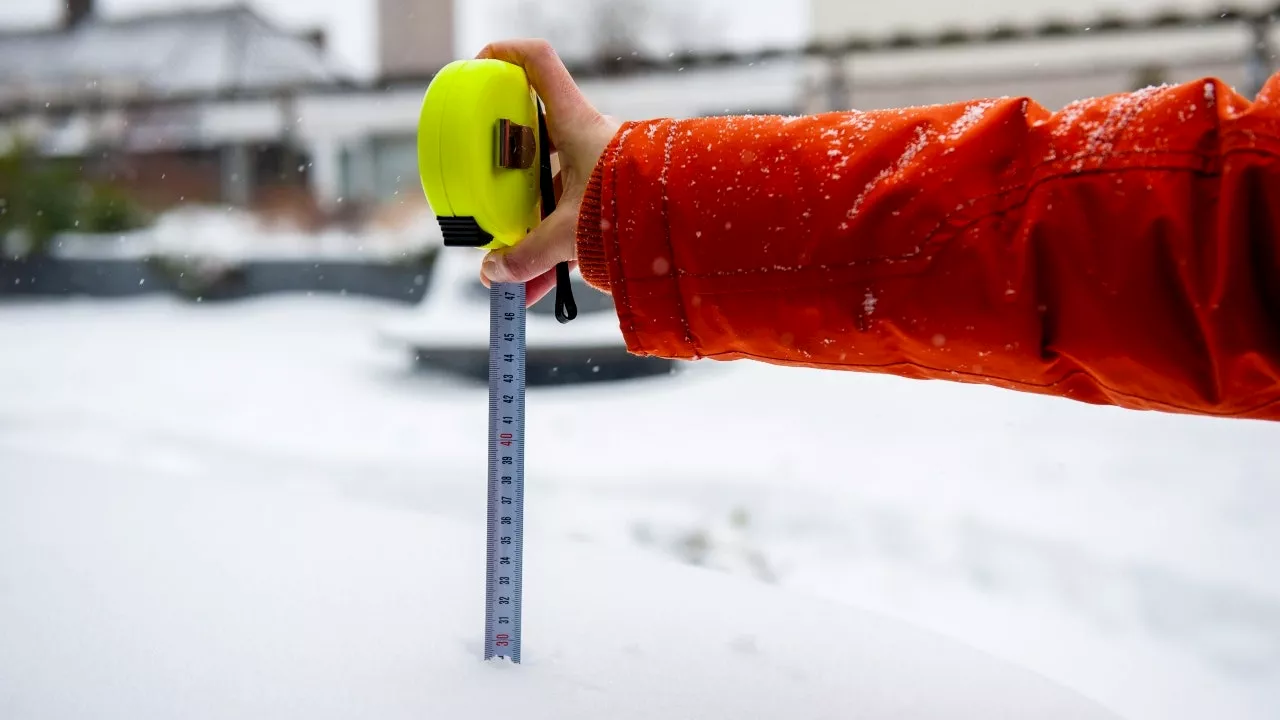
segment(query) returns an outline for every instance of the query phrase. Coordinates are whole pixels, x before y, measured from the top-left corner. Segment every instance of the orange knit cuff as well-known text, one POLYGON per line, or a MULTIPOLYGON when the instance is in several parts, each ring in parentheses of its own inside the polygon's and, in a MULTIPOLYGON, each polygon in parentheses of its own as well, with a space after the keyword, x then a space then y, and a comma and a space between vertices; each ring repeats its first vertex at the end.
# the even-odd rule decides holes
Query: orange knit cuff
POLYGON ((602 201, 604 175, 616 150, 622 136, 619 131, 614 137, 604 151, 593 170, 580 207, 576 235, 578 269, 583 279, 591 286, 606 293, 611 293, 611 282, 603 228, 607 219, 603 214, 602 201))

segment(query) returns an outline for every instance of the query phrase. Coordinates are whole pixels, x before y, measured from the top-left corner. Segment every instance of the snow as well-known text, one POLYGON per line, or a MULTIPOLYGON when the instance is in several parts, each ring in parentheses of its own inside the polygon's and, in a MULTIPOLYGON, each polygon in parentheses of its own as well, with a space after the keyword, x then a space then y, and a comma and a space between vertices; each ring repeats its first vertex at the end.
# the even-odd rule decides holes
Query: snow
MULTIPOLYGON (((380 334, 389 341, 404 345, 437 349, 488 349, 489 311, 488 293, 478 281, 483 252, 464 249, 453 249, 439 255, 433 264, 430 300, 403 312, 391 313, 380 326, 380 334)), ((586 294, 600 292, 582 283, 576 270, 572 275, 576 280, 574 290, 580 313, 573 321, 562 325, 552 316, 531 312, 526 315, 527 346, 531 349, 608 348, 626 349, 616 313, 610 307, 602 312, 591 312, 586 294)))
POLYGON ((442 246, 443 239, 434 215, 426 208, 400 227, 370 228, 362 232, 349 232, 336 229, 308 232, 281 224, 272 225, 249 212, 225 207, 185 205, 161 214, 152 225, 136 230, 112 235, 67 233, 53 240, 50 251, 57 257, 89 259, 138 259, 153 256, 228 262, 279 259, 351 260, 393 260, 442 246))
POLYGON ((976 102, 968 106, 965 111, 950 127, 947 134, 943 139, 947 142, 955 142, 961 139, 964 135, 984 118, 986 113, 997 105, 996 101, 988 100, 989 101, 976 102))
MULTIPOLYGON (((886 167, 869 182, 855 200, 853 205, 846 213, 846 217, 851 220, 857 217, 863 204, 870 194, 876 190, 884 181, 900 176, 906 168, 925 147, 934 136, 931 132, 923 127, 917 127, 911 144, 906 147, 901 155, 892 166, 886 167)), ((847 223, 842 222, 840 226, 841 231, 847 229, 847 223)))
POLYGON ((1074 692, 1133 720, 1268 719, 1280 702, 1280 580, 1272 556, 1280 531, 1280 424, 1129 412, 973 386, 734 363, 693 363, 680 374, 616 384, 532 389, 530 396, 525 666, 488 668, 479 659, 485 390, 438 376, 409 373, 407 355, 376 340, 396 308, 358 299, 282 297, 253 302, 193 305, 169 300, 22 302, 0 308, 0 717, 468 717, 508 699, 527 717, 1099 717, 1074 692), (1066 690, 875 614, 938 631, 1042 676, 1066 690))
POLYGON ((993 717, 1022 711, 1053 719, 1110 717, 1033 676, 891 621, 640 556, 539 538, 531 547, 526 664, 485 666, 477 647, 482 558, 478 528, 386 501, 366 503, 334 493, 291 490, 255 477, 253 487, 209 473, 123 468, 83 459, 19 452, 21 467, 44 474, 6 482, 0 566, 20 590, 0 600, 7 641, 0 651, 6 718, 98 717, 457 718, 507 711, 528 718, 782 717, 841 718, 852 708, 898 717, 946 718, 959 706, 993 717))

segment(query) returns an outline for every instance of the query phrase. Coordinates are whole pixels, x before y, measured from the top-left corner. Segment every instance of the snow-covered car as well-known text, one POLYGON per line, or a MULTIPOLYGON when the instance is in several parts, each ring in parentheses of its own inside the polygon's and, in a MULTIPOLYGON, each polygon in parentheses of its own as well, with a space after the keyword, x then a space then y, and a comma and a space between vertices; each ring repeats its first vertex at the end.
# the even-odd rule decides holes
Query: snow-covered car
MULTIPOLYGON (((426 297, 413 311, 382 326, 383 338, 409 347, 418 366, 441 369, 480 379, 488 378, 489 291, 478 280, 483 253, 465 248, 443 248, 436 259, 426 297)), ((564 325, 554 318, 554 292, 531 307, 527 315, 527 383, 533 385, 624 379, 670 373, 677 366, 675 361, 633 355, 627 352, 612 299, 586 284, 576 270, 572 275, 574 297, 578 308, 578 317, 564 325)))

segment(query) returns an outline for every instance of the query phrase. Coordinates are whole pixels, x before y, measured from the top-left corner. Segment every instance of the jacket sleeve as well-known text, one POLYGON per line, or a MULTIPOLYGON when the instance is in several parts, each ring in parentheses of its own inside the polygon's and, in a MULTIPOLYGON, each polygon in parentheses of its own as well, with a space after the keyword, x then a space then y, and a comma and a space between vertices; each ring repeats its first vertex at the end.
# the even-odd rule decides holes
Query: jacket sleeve
POLYGON ((1252 103, 1216 79, 1079 101, 1053 114, 1028 98, 1004 98, 921 108, 794 117, 758 116, 629 122, 616 134, 594 171, 578 221, 578 257, 584 280, 613 295, 627 346, 632 353, 678 358, 753 359, 774 363, 982 383, 1129 408, 1280 420, 1280 74, 1252 103))

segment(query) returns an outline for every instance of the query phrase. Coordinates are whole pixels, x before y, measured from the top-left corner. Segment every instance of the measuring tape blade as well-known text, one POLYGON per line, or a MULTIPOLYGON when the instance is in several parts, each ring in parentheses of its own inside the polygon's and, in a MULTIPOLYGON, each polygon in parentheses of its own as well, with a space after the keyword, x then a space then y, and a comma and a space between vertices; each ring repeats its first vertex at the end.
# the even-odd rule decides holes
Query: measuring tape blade
POLYGON ((501 656, 519 664, 521 643, 526 367, 526 289, 524 283, 492 283, 490 290, 489 399, 489 426, 486 613, 485 618, 485 660, 501 656))

